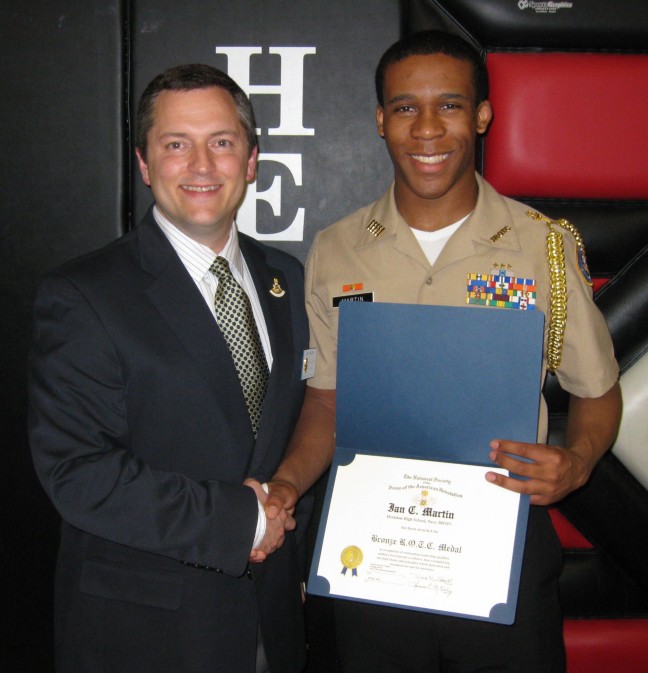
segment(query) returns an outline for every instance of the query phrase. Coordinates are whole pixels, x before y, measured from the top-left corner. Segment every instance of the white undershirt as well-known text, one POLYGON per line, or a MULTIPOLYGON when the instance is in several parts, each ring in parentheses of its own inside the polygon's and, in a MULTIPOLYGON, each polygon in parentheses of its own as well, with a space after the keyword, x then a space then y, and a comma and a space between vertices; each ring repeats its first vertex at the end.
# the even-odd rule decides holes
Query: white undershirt
MULTIPOLYGON (((210 248, 192 239, 175 226, 154 205, 153 212, 154 218, 174 249, 198 288, 215 320, 214 298, 218 283, 218 278, 208 270, 217 255, 210 248)), ((227 259, 234 278, 243 288, 249 298, 259 335, 270 370, 273 361, 267 328, 254 283, 238 243, 238 231, 234 222, 227 242, 219 255, 227 259)), ((257 548, 266 533, 266 518, 262 503, 258 501, 258 516, 255 536, 251 549, 257 548)))
POLYGON ((434 231, 427 231, 411 228, 411 229, 432 267, 449 239, 459 228, 470 214, 456 222, 434 231))

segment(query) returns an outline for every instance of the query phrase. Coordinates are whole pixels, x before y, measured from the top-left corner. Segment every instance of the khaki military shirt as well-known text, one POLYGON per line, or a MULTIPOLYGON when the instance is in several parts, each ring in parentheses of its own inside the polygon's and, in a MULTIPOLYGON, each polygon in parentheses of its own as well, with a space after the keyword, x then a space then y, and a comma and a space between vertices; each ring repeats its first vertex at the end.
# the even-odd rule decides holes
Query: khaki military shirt
MULTIPOLYGON (((306 300, 311 332, 311 347, 317 349, 316 373, 308 385, 325 389, 335 389, 336 383, 338 308, 341 298, 368 299, 371 294, 374 301, 434 305, 464 306, 470 304, 482 310, 521 310, 533 306, 545 315, 545 352, 543 360, 543 383, 547 369, 546 346, 549 323, 550 280, 546 249, 547 223, 530 218, 526 205, 500 195, 478 175, 479 194, 475 210, 450 238, 432 267, 410 228, 395 208, 393 184, 380 199, 319 232, 316 236, 306 264, 306 300), (517 298, 514 309, 484 306, 477 278, 502 276, 524 280, 530 291, 517 298)), ((567 318, 561 364, 556 373, 562 388, 579 397, 597 397, 608 391, 619 377, 610 336, 604 318, 593 302, 591 288, 580 268, 576 243, 572 234, 563 230, 567 293, 567 318)), ((542 404, 538 441, 546 439, 546 408, 542 404)), ((401 337, 406 344, 407 334, 401 337)))

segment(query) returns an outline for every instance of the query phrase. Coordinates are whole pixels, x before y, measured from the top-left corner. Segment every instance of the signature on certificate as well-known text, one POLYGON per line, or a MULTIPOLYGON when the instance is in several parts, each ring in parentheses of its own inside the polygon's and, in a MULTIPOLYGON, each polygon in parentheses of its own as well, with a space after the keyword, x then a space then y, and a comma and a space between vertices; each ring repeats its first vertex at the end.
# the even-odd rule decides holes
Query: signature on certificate
POLYGON ((441 594, 447 597, 451 596, 453 592, 453 580, 449 577, 439 577, 432 575, 417 575, 410 581, 409 586, 410 586, 417 590, 433 591, 435 593, 441 594))

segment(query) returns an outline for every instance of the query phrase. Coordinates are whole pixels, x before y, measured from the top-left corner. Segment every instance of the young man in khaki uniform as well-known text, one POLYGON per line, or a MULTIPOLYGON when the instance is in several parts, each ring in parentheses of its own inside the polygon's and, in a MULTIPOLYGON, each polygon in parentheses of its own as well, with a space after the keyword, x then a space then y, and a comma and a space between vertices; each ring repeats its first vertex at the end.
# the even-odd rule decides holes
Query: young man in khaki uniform
POLYGON ((270 485, 269 514, 291 507, 330 463, 334 448, 337 323, 339 300, 361 293, 374 301, 451 305, 474 305, 484 310, 541 310, 546 318, 543 380, 550 369, 571 396, 565 446, 546 446, 547 416, 543 401, 537 444, 523 444, 493 437, 486 460, 527 479, 522 481, 488 471, 486 479, 497 486, 531 495, 531 508, 515 625, 508 626, 346 601, 336 601, 336 621, 339 652, 345 672, 428 673, 439 671, 500 671, 545 673, 565 670, 557 583, 561 562, 560 548, 543 505, 557 502, 587 481, 595 464, 613 441, 619 422, 621 407, 617 365, 605 321, 594 304, 581 238, 569 223, 552 221, 499 194, 474 172, 476 135, 485 133, 492 118, 486 70, 478 53, 461 39, 433 30, 402 39, 383 55, 376 74, 378 132, 384 139, 394 166, 395 182, 380 199, 318 234, 308 260, 306 291, 312 347, 317 349, 317 370, 309 385, 298 426, 285 459, 270 485), (482 283, 486 278, 502 285, 496 296, 488 295, 482 283), (551 275, 547 251, 548 241, 559 270, 551 275), (516 296, 511 287, 524 287, 516 296), (568 318, 564 327, 564 299, 568 318))

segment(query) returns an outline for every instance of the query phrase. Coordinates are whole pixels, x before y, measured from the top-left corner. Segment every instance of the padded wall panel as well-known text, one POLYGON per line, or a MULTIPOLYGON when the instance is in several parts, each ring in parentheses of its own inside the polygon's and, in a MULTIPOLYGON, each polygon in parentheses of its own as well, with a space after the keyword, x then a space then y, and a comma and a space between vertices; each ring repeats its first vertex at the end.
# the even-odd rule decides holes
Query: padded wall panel
MULTIPOLYGON (((292 253, 304 260, 315 232, 379 196, 392 179, 391 164, 375 126, 375 100, 373 73, 382 51, 400 36, 399 7, 395 0, 357 0, 352 3, 341 0, 287 0, 232 2, 228 0, 194 0, 190 3, 179 3, 175 0, 133 0, 132 58, 133 106, 150 79, 165 68, 179 63, 204 62, 228 71, 250 94, 257 118, 261 155, 257 180, 238 216, 240 228, 292 253), (251 199, 252 191, 263 192, 274 188, 274 209, 266 198, 251 199), (231 48, 256 50, 251 56, 234 56, 231 48), (292 225, 302 208, 303 230, 298 233, 292 225), (291 107, 298 123, 288 123, 288 111, 291 107), (272 154, 276 160, 263 159, 272 154), (291 170, 286 164, 290 154, 291 170)), ((136 218, 140 217, 151 199, 134 168, 136 218)))
POLYGON ((636 256, 597 294, 596 301, 605 317, 614 341, 616 357, 623 372, 648 352, 648 291, 648 246, 640 250, 636 256))
POLYGON ((486 60, 491 82, 491 99, 496 114, 485 141, 484 174, 499 191, 510 196, 607 199, 648 199, 645 158, 648 154, 648 88, 644 86, 648 73, 648 55, 540 53, 516 54, 491 53, 486 60))
POLYGON ((122 47, 122 2, 115 0, 48 0, 44 2, 0 3, 0 66, 4 86, 0 106, 3 129, 3 148, 0 178, 2 192, 0 226, 0 340, 2 344, 2 362, 0 366, 0 422, 7 489, 3 489, 6 525, 3 534, 3 627, 2 670, 47 673, 52 670, 52 607, 53 577, 59 522, 34 473, 26 437, 25 361, 31 333, 31 306, 34 289, 42 274, 66 260, 107 242, 123 232, 124 194, 123 190, 122 47))
MULTIPOLYGON (((596 547, 601 548, 641 589, 642 617, 648 616, 648 575, 646 571, 646 559, 648 555, 648 502, 645 489, 638 481, 612 453, 608 452, 595 469, 589 481, 583 488, 567 497, 560 505, 560 509, 567 517, 596 547)), ((601 582, 609 582, 608 588, 615 589, 616 579, 602 577, 601 582)), ((618 591, 623 589, 619 584, 618 591)))
POLYGON ((534 48, 555 49, 611 49, 646 50, 645 29, 648 24, 648 4, 643 0, 570 0, 566 2, 539 0, 405 0, 406 18, 405 28, 409 32, 426 28, 442 28, 462 32, 471 36, 483 46, 489 49, 534 48))
POLYGON ((644 618, 648 617, 648 591, 634 580, 629 579, 624 569, 601 547, 596 547, 590 550, 575 550, 567 549, 563 552, 565 560, 559 582, 562 609, 564 617, 568 619, 591 617, 620 618, 631 616, 644 618))
POLYGON ((612 450, 619 459, 633 474, 644 487, 648 490, 648 423, 648 387, 646 383, 648 379, 648 352, 621 376, 620 382, 623 395, 624 408, 622 421, 617 438, 612 450))
POLYGON ((560 539, 563 548, 576 549, 582 550, 592 548, 592 544, 563 516, 557 508, 549 506, 548 510, 553 526, 560 539))

